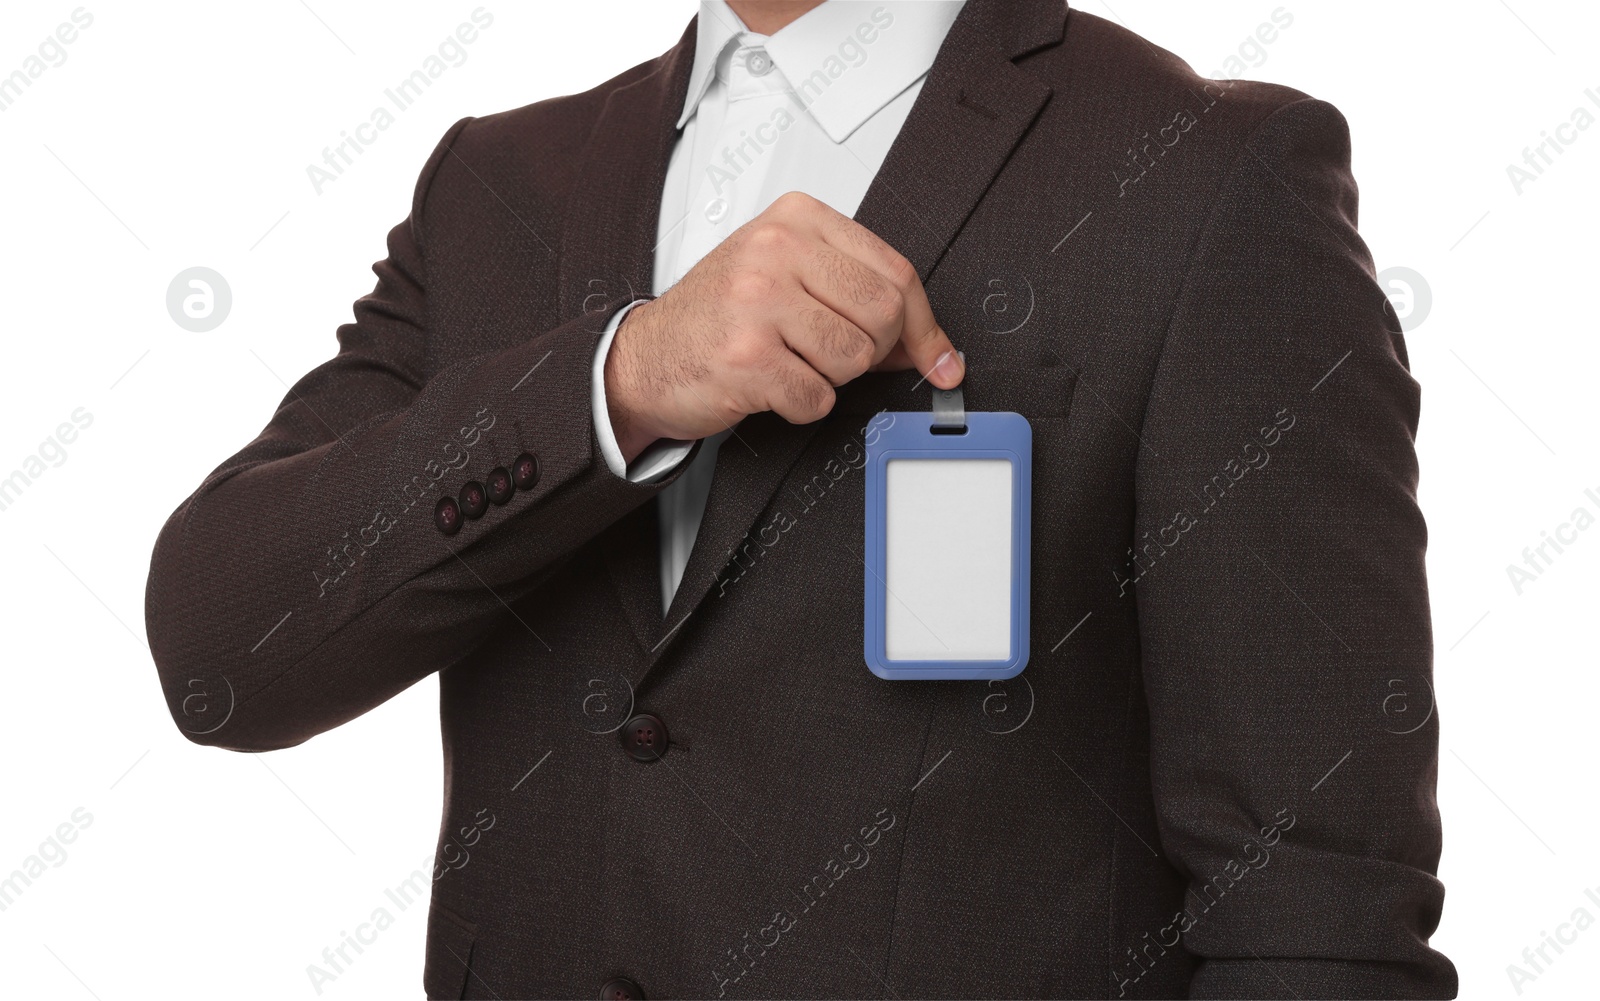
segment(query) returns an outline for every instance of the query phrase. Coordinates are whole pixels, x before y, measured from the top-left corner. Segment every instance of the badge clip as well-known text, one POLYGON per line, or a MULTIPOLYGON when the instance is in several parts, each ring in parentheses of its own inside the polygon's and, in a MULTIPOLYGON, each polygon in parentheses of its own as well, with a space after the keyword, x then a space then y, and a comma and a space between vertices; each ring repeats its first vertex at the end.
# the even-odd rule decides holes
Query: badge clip
MULTIPOLYGON (((956 387, 946 390, 934 387, 932 405, 933 418, 930 430, 934 434, 965 434, 967 429, 963 392, 959 383, 956 387)), ((956 354, 965 363, 964 351, 956 354)))

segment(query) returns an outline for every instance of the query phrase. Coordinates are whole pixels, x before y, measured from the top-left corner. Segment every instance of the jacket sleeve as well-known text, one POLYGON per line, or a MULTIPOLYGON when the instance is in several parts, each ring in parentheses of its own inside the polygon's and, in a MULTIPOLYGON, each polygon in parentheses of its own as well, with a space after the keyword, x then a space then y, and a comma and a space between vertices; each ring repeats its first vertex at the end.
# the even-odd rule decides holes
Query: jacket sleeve
POLYGON ((549 330, 529 329, 524 341, 505 350, 457 359, 430 372, 430 323, 426 226, 428 186, 469 118, 442 139, 418 181, 410 219, 391 230, 374 291, 354 304, 354 321, 338 328, 338 355, 298 380, 260 436, 214 471, 168 520, 155 545, 145 599, 149 643, 174 720, 190 739, 241 751, 291 746, 369 710, 428 674, 460 661, 499 626, 530 629, 512 607, 573 552, 670 481, 641 486, 613 475, 596 456, 591 408, 591 366, 605 321, 626 299, 549 330), (538 480, 448 537, 434 525, 434 504, 497 467, 510 468, 523 452, 537 458, 538 480))
POLYGON ((1189 881, 1171 930, 1197 958, 1192 997, 1454 997, 1458 980, 1451 962, 1427 945, 1441 915, 1441 827, 1435 800, 1438 722, 1430 688, 1432 649, 1414 440, 1420 403, 1397 320, 1377 284, 1357 224, 1347 125, 1332 106, 1306 97, 1265 118, 1236 156, 1195 246, 1156 371, 1140 435, 1135 543, 1130 555, 1152 736, 1152 779, 1164 851, 1189 881))

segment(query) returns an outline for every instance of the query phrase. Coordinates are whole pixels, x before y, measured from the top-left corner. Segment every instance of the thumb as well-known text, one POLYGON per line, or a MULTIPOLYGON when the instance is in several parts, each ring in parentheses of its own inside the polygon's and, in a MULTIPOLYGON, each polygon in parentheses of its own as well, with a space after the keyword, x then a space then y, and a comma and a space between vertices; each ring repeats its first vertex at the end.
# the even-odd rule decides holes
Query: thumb
POLYGON ((963 380, 965 365, 945 332, 933 317, 931 309, 923 298, 920 309, 913 306, 907 309, 905 323, 899 345, 910 365, 935 386, 941 389, 953 389, 963 380))
POLYGON ((906 360, 928 381, 942 389, 953 389, 962 383, 962 378, 966 373, 966 364, 940 325, 934 325, 929 332, 916 337, 901 336, 901 345, 906 351, 906 360))

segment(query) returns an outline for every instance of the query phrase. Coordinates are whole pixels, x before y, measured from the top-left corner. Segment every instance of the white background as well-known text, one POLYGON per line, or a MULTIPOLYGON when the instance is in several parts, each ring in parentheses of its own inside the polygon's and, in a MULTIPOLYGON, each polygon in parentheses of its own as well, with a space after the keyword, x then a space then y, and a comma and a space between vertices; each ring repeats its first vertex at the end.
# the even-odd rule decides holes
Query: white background
MULTIPOLYGON (((487 3, 495 23, 339 180, 317 195, 304 173, 470 14, 476 3, 264 0, 258 3, 89 3, 95 21, 0 119, 0 292, 6 331, 0 390, 0 476, 17 467, 78 406, 95 422, 1 517, 4 687, 0 702, 0 873, 9 872, 79 806, 95 818, 67 853, 0 916, 0 990, 9 996, 314 998, 305 971, 433 849, 441 766, 432 678, 358 721, 292 750, 251 757, 190 746, 171 723, 143 640, 142 595, 153 538, 167 515, 215 464, 257 434, 294 378, 334 353, 333 329, 369 288, 387 229, 405 216, 418 168, 453 121, 589 87, 669 47, 693 12, 692 1, 487 3), (233 287, 233 313, 209 334, 181 330, 165 312, 165 288, 178 271, 198 265, 218 270, 233 287)), ((1600 881, 1596 844, 1596 630, 1600 528, 1587 533, 1517 595, 1505 569, 1582 504, 1600 515, 1600 450, 1595 449, 1598 126, 1583 133, 1540 180, 1516 193, 1505 169, 1570 115, 1600 83, 1600 10, 1588 2, 1471 0, 1458 4, 1292 0, 1293 23, 1243 75, 1288 84, 1338 105, 1352 125, 1364 233, 1380 269, 1405 266, 1426 277, 1434 305, 1409 338, 1412 368, 1424 387, 1421 451, 1442 722, 1439 797, 1445 820, 1445 915, 1434 942, 1459 965, 1465 997, 1515 997, 1505 967, 1559 925, 1600 881)), ((1211 73, 1271 14, 1273 0, 1125 2, 1088 4, 1211 73)), ((324 996, 419 997, 424 915, 408 909, 324 996)), ((71 0, 13 0, 0 8, 0 73, 10 73, 75 9, 71 0)), ((1600 980, 1600 926, 1584 932, 1524 994, 1551 998, 1589 995, 1600 980)))

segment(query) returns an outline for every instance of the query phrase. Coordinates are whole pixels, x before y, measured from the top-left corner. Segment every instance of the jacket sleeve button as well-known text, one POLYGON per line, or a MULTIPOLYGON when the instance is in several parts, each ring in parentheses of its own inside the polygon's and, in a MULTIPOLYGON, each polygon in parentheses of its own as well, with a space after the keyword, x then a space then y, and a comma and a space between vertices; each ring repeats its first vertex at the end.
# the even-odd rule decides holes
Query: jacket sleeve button
POLYGON ((512 466, 512 475, 516 488, 520 490, 527 490, 533 488, 537 483, 540 477, 540 465, 536 456, 530 452, 524 452, 517 457, 512 466))
POLYGON ((461 512, 454 497, 441 497, 434 508, 434 523, 439 531, 448 536, 456 534, 460 530, 462 523, 461 512))
POLYGON ((459 506, 462 515, 470 519, 476 519, 484 513, 488 505, 487 493, 483 484, 477 481, 469 481, 461 487, 458 497, 459 506))
POLYGON ((496 467, 487 474, 485 480, 485 487, 489 500, 496 505, 502 505, 511 499, 514 493, 514 486, 511 475, 508 470, 503 467, 496 467))

